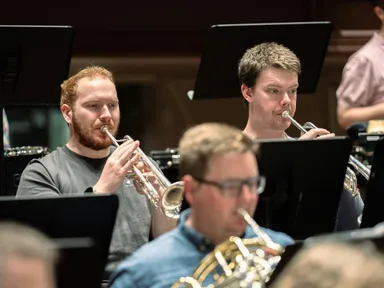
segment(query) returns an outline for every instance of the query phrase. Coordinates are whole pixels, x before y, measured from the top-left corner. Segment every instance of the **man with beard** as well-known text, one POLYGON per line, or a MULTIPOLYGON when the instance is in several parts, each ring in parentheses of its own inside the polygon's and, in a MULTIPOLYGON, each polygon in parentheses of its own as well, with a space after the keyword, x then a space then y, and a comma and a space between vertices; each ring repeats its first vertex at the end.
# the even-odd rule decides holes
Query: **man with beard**
MULTIPOLYGON (((27 196, 34 196, 41 197, 79 195, 86 193, 102 194, 107 193, 116 193, 119 197, 119 209, 111 242, 109 259, 107 265, 105 279, 115 269, 118 263, 148 241, 150 233, 150 228, 152 225, 152 236, 155 237, 175 227, 176 221, 166 217, 157 209, 152 208, 145 196, 139 193, 139 189, 126 183, 125 177, 138 160, 139 154, 132 156, 134 152, 139 145, 139 141, 127 141, 117 148, 113 147, 110 138, 99 129, 106 124, 113 135, 117 135, 120 119, 120 112, 117 94, 112 73, 104 68, 95 66, 87 68, 82 70, 64 82, 61 86, 61 112, 69 127, 70 135, 68 143, 42 158, 32 160, 23 172, 21 178, 16 197, 27 196)), ((159 186, 146 167, 139 167, 158 190, 159 186)))

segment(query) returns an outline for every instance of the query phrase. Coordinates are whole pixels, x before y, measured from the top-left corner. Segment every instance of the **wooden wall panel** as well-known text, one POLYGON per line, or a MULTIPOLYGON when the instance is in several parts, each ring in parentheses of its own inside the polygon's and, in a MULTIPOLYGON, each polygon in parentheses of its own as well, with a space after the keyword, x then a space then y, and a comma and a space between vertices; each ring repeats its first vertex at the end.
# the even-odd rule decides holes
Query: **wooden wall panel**
MULTIPOLYGON (((335 28, 316 93, 312 95, 299 95, 296 119, 302 123, 310 121, 320 127, 325 127, 339 134, 335 116, 335 92, 339 83, 342 69, 349 56, 366 42, 378 24, 372 13, 372 8, 362 0, 297 0, 288 2, 284 0, 231 2, 195 0, 191 2, 171 0, 163 2, 155 1, 122 1, 112 0, 99 5, 89 0, 80 1, 69 0, 59 4, 44 0, 32 2, 5 1, 2 5, 1 24, 73 25, 76 30, 75 46, 71 68, 71 74, 89 64, 97 64, 105 66, 113 71, 117 82, 121 87, 121 96, 125 106, 121 133, 132 133, 142 140, 142 146, 146 149, 163 149, 176 146, 179 137, 184 130, 191 125, 206 121, 223 121, 243 128, 247 117, 241 99, 206 100, 197 102, 189 100, 186 95, 187 91, 192 88, 199 63, 199 57, 205 34, 210 25, 220 23, 240 23, 331 20, 335 28), (132 98, 140 96, 140 101, 132 98), (135 121, 142 122, 135 126, 135 121), (141 116, 137 117, 138 110, 141 116)), ((297 135, 297 129, 288 130, 293 136, 297 135)))
POLYGON ((240 2, 231 1, 227 2, 215 0, 207 1, 200 0, 192 1, 180 1, 176 0, 160 1, 129 1, 111 0, 107 2, 97 2, 88 0, 78 1, 70 0, 60 3, 45 0, 31 2, 7 1, 1 5, 2 14, 0 24, 12 25, 18 24, 39 25, 70 25, 75 27, 77 34, 75 44, 74 55, 93 55, 142 54, 199 53, 206 32, 212 24, 298 21, 311 21, 307 0, 300 0, 290 1, 288 6, 286 0, 264 1, 245 0, 240 2))
MULTIPOLYGON (((154 56, 128 57, 74 57, 71 66, 71 74, 90 63, 106 66, 114 72, 117 83, 123 85, 138 85, 143 87, 143 92, 136 95, 120 95, 120 97, 141 97, 141 111, 143 123, 139 123, 143 129, 137 136, 141 140, 143 149, 147 151, 176 147, 183 131, 192 125, 209 121, 217 121, 229 123, 242 129, 246 123, 247 112, 242 103, 242 99, 228 99, 191 101, 187 96, 188 90, 193 89, 194 82, 199 63, 199 57, 194 56, 176 57, 154 56)), ((342 70, 349 56, 367 41, 374 31, 366 30, 361 32, 351 31, 343 31, 334 34, 330 44, 318 85, 316 93, 308 95, 299 95, 297 111, 295 118, 301 123, 309 121, 320 127, 326 128, 340 136, 343 132, 338 129, 336 118, 336 97, 335 92, 339 84, 342 70)), ((298 130, 293 127, 289 129, 289 134, 299 136, 298 130)), ((124 125, 120 133, 128 133, 132 126, 124 125)), ((130 122, 129 115, 124 114, 122 122, 130 122)), ((125 105, 130 105, 128 101, 124 101, 125 105)), ((122 111, 126 110, 122 106, 122 111)))

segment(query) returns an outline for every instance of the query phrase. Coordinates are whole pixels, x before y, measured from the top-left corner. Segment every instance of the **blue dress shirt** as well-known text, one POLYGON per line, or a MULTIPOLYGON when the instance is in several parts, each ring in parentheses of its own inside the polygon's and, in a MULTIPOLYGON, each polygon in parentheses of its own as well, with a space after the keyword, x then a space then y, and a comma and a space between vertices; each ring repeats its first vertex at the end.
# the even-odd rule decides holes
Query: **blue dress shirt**
MULTIPOLYGON (((120 288, 137 287, 144 288, 149 287, 153 288, 170 287, 182 277, 191 276, 203 258, 213 250, 214 246, 200 233, 185 224, 190 212, 190 208, 181 213, 178 226, 173 230, 144 245, 120 264, 116 271, 111 276, 110 288, 120 288)), ((294 243, 293 239, 284 233, 276 232, 266 228, 262 228, 270 237, 272 241, 279 244, 284 247, 294 243)), ((257 237, 249 225, 246 230, 243 238, 253 238, 257 237)), ((204 285, 212 284, 204 281, 204 285)))

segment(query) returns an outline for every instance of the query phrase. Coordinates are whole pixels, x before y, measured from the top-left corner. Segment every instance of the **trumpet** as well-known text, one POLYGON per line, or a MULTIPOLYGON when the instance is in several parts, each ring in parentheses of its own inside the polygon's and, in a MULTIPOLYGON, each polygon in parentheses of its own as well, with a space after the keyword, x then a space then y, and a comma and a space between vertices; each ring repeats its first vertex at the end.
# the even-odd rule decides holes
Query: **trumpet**
MULTIPOLYGON (((357 179, 356 175, 351 168, 347 167, 347 169, 344 184, 344 188, 351 193, 353 197, 357 196, 359 193, 359 191, 357 183, 357 179)), ((362 175, 365 179, 369 180, 370 176, 370 169, 353 156, 350 155, 348 163, 362 175)), ((292 118, 287 110, 282 113, 282 117, 290 120, 292 124, 298 128, 301 132, 305 133, 308 131, 305 129, 318 129, 314 124, 310 122, 306 122, 303 126, 299 124, 296 120, 292 118)))
POLYGON ((192 276, 182 277, 170 287, 172 288, 185 287, 199 288, 206 287, 212 288, 217 287, 265 287, 276 266, 281 261, 281 256, 284 252, 284 248, 280 245, 272 241, 268 235, 267 235, 244 209, 239 209, 237 212, 244 217, 245 221, 251 226, 257 237, 249 239, 242 239, 238 237, 231 237, 226 241, 216 246, 214 250, 203 258, 199 265, 195 270, 192 276), (208 286, 203 286, 205 281, 208 277, 214 279, 215 283, 208 286))
MULTIPOLYGON (((137 175, 138 179, 137 184, 141 189, 145 195, 155 208, 160 209, 168 217, 175 219, 179 218, 180 211, 183 198, 184 188, 183 182, 179 181, 172 184, 170 182, 165 176, 143 152, 139 147, 135 152, 140 154, 140 161, 147 165, 160 185, 163 192, 162 197, 157 191, 140 170, 134 165, 133 167, 133 175, 137 175)), ((108 126, 102 126, 100 130, 108 136, 116 147, 120 146, 117 139, 110 133, 108 126)), ((133 140, 129 135, 126 135, 122 141, 133 140)), ((128 173, 127 177, 132 173, 128 173)))

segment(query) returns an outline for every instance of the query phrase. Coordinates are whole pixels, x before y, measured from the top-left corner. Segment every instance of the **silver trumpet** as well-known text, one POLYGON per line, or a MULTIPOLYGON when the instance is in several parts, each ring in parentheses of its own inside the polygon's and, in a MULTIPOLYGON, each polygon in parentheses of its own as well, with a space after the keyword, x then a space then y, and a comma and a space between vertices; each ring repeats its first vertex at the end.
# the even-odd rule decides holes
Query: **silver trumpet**
MULTIPOLYGON (((148 180, 147 180, 145 175, 134 165, 133 168, 133 172, 138 178, 137 185, 139 185, 144 193, 155 208, 160 209, 168 217, 175 219, 179 218, 180 211, 184 192, 184 186, 182 181, 179 181, 172 184, 170 182, 165 176, 143 152, 139 147, 135 152, 140 154, 140 160, 146 165, 147 165, 163 190, 163 194, 161 196, 148 180)), ((110 133, 108 126, 102 126, 100 130, 108 136, 116 147, 120 146, 117 139, 110 133)), ((133 140, 130 136, 126 135, 122 141, 133 140)))
MULTIPOLYGON (((354 172, 351 168, 347 167, 347 169, 344 184, 344 188, 351 193, 353 197, 357 196, 359 193, 356 174, 354 172)), ((350 155, 348 163, 362 175, 365 179, 369 180, 371 172, 369 168, 354 157, 354 156, 350 155)), ((301 132, 305 133, 308 131, 305 129, 318 129, 312 122, 307 122, 302 126, 295 120, 290 115, 288 111, 284 111, 282 114, 282 117, 290 120, 292 124, 298 128, 301 132)))

